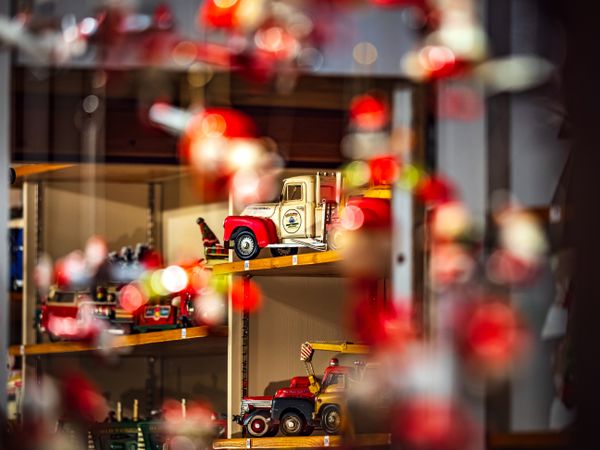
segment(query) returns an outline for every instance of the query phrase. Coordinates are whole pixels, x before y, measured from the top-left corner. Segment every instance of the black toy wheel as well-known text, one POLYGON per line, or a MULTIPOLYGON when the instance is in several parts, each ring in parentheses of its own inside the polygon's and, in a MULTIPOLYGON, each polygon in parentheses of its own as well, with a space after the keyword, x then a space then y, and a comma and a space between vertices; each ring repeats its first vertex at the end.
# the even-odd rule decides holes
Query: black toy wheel
POLYGON ((255 236, 252 232, 248 230, 241 231, 236 237, 234 244, 234 249, 237 256, 242 260, 250 260, 255 258, 259 254, 260 250, 258 243, 255 236))
POLYGON ((305 422, 303 418, 298 414, 294 412, 287 412, 281 417, 280 424, 280 429, 283 435, 290 436, 297 436, 301 435, 305 427, 305 422))
POLYGON ((335 405, 328 405, 323 408, 321 415, 321 425, 325 433, 332 435, 337 434, 341 431, 342 425, 342 417, 340 409, 335 405))
POLYGON ((270 248, 271 255, 275 257, 286 256, 294 255, 298 253, 298 248, 296 247, 273 247, 275 248, 270 248))
POLYGON ((256 414, 251 417, 245 427, 247 434, 253 437, 263 437, 269 434, 270 428, 267 418, 261 414, 256 414))

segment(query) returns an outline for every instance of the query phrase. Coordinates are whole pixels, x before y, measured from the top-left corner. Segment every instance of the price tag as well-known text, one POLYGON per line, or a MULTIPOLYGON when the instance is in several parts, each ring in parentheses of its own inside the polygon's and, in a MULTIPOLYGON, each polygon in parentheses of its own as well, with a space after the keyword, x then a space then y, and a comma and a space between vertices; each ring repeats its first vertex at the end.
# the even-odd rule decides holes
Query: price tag
POLYGON ((250 269, 250 262, 251 261, 247 260, 245 261, 244 262, 244 270, 247 271, 250 269))
POLYGON ((252 448, 251 441, 250 437, 249 439, 248 437, 246 440, 246 448, 248 449, 252 448))
POLYGON ((186 328, 182 328, 181 331, 181 339, 186 339, 187 337, 187 330, 186 328))
POLYGON ((298 255, 292 255, 292 265, 294 265, 294 266, 298 264, 298 255))
POLYGON ((324 447, 329 447, 330 445, 330 438, 329 440, 330 436, 329 435, 325 435, 324 438, 324 447))

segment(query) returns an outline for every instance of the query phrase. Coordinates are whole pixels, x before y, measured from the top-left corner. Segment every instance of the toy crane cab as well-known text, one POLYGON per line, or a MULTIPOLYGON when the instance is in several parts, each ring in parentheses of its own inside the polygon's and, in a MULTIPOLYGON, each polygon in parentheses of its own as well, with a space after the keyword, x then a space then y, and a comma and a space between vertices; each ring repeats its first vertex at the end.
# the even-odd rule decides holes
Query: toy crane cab
POLYGON ((315 395, 315 401, 313 418, 327 434, 339 434, 342 430, 344 418, 346 414, 346 394, 350 384, 354 380, 360 379, 360 374, 355 373, 358 371, 363 372, 365 365, 361 362, 356 362, 354 367, 340 366, 339 361, 335 358, 330 359, 329 366, 325 369, 321 384, 316 377, 312 363, 315 350, 322 350, 343 353, 363 354, 368 352, 368 346, 362 344, 340 343, 305 342, 301 347, 301 359, 304 363, 310 382, 309 390, 315 395))
POLYGON ((256 258, 262 248, 269 248, 273 256, 282 256, 296 254, 301 247, 306 247, 321 251, 335 247, 335 243, 328 238, 329 232, 336 217, 341 198, 341 173, 318 173, 314 175, 295 176, 284 180, 279 202, 253 204, 246 207, 240 215, 226 217, 224 224, 224 242, 227 249, 233 242, 233 248, 240 259, 247 260, 256 258))

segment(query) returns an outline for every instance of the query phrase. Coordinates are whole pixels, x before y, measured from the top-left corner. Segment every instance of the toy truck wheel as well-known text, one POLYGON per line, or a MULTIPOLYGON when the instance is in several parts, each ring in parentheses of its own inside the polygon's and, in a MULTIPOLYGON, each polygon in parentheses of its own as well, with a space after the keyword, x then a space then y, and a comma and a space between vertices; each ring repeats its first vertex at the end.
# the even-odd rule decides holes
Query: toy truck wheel
POLYGON ((253 232, 248 230, 243 230, 237 234, 234 243, 234 249, 237 256, 242 260, 250 260, 255 258, 259 253, 261 251, 256 238, 253 232))
POLYGON ((298 248, 296 247, 275 247, 270 249, 272 256, 276 257, 294 255, 298 253, 298 248))
POLYGON ((340 409, 335 405, 328 405, 323 408, 321 415, 321 426, 326 433, 332 435, 337 434, 341 431, 342 425, 342 417, 340 409))
POLYGON ((272 431, 269 424, 266 416, 262 414, 258 413, 253 416, 249 420, 245 427, 246 429, 246 434, 255 437, 263 437, 269 435, 269 432, 272 431))
POLYGON ((305 421, 298 413, 294 412, 287 412, 281 417, 280 424, 280 429, 283 435, 290 436, 300 436, 305 428, 305 421))

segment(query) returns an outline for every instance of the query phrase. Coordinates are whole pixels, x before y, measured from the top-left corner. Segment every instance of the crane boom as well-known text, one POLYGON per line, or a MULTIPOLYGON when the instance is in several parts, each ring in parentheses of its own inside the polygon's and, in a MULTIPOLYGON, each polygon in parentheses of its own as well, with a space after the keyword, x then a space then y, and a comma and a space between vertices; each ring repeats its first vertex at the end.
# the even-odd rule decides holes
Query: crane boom
POLYGON ((320 391, 321 386, 317 378, 316 379, 314 368, 312 364, 312 359, 315 350, 329 351, 341 353, 360 354, 364 354, 369 352, 369 346, 364 344, 356 344, 343 341, 337 342, 326 342, 322 341, 312 342, 307 341, 301 345, 300 352, 300 358, 304 363, 310 384, 309 389, 315 395, 320 391))

